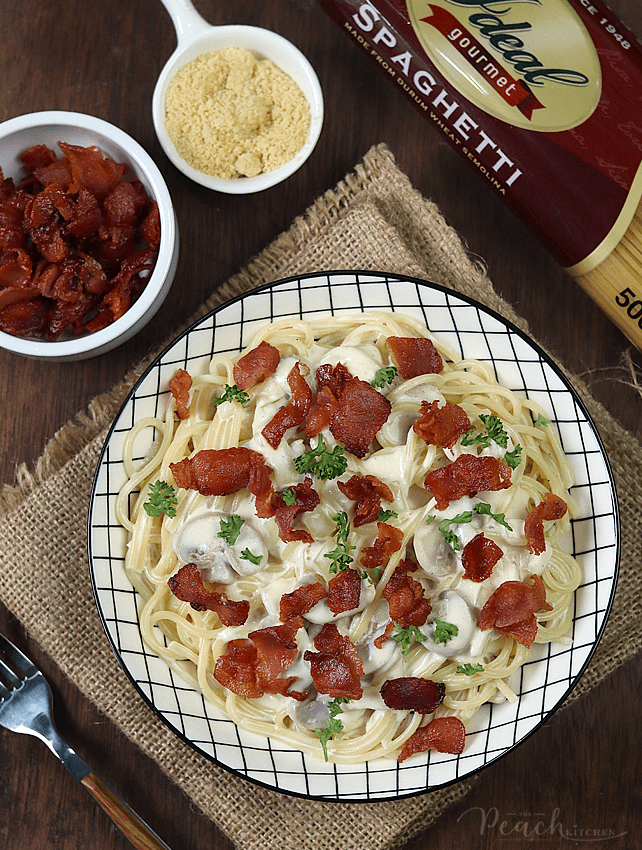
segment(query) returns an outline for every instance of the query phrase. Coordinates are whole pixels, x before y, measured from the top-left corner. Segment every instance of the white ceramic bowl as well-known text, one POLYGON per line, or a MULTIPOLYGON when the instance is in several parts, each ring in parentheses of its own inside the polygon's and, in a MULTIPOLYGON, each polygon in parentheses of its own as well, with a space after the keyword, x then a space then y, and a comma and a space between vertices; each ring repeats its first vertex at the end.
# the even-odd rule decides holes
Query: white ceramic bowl
POLYGON ((50 342, 18 337, 0 331, 0 347, 29 357, 53 360, 78 360, 104 353, 127 341, 152 318, 166 297, 174 276, 178 259, 179 240, 174 210, 167 186, 157 166, 139 143, 117 127, 101 119, 81 113, 56 111, 48 111, 18 116, 0 124, 0 163, 5 177, 17 177, 23 168, 18 155, 32 145, 45 144, 61 156, 57 143, 62 141, 87 147, 94 145, 117 162, 127 164, 128 169, 123 178, 140 180, 150 197, 157 201, 160 215, 161 240, 153 269, 143 292, 126 313, 109 326, 92 334, 85 333, 73 338, 50 342))
POLYGON ((258 192, 280 183, 301 167, 313 151, 321 131, 324 113, 323 95, 317 75, 308 60, 291 42, 274 32, 259 27, 238 25, 212 26, 203 19, 186 0, 162 0, 171 16, 177 32, 178 46, 162 70, 155 87, 152 104, 154 124, 159 141, 170 161, 190 179, 210 189, 228 194, 244 194, 258 192), (167 89, 172 78, 181 67, 205 53, 227 47, 240 47, 250 50, 259 58, 267 58, 295 81, 301 89, 310 106, 311 120, 310 129, 305 144, 293 158, 278 169, 255 176, 226 179, 208 175, 193 168, 181 157, 165 128, 165 102, 167 89))

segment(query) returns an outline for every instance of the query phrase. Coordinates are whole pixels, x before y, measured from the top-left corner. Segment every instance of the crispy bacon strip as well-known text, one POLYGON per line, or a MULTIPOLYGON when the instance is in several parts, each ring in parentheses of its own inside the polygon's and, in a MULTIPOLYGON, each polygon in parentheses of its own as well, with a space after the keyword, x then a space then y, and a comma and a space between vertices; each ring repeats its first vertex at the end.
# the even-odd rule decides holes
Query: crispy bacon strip
POLYGON ((482 582, 490 577, 494 567, 504 554, 501 548, 481 532, 465 545, 462 554, 462 562, 465 572, 463 578, 478 582, 482 582))
POLYGON ((442 753, 459 754, 463 751, 465 744, 465 727, 460 719, 452 716, 434 718, 427 725, 417 729, 404 744, 397 761, 401 763, 414 754, 427 751, 433 748, 442 753))
POLYGON ((364 457, 377 433, 388 418, 391 407, 390 402, 369 384, 357 378, 352 378, 342 389, 338 398, 339 405, 333 414, 330 424, 330 430, 334 437, 350 452, 360 458, 364 457))
POLYGON ((234 447, 226 449, 205 449, 198 452, 191 458, 185 458, 178 462, 169 465, 178 487, 185 489, 195 489, 203 495, 229 495, 247 486, 255 496, 260 496, 271 489, 270 470, 260 453, 244 447, 234 447))
POLYGON ((325 428, 329 427, 333 416, 339 406, 339 402, 328 386, 322 386, 317 392, 311 412, 307 420, 305 428, 305 434, 308 439, 317 435, 325 428))
POLYGON ((259 698, 265 693, 281 693, 299 700, 307 698, 307 694, 295 691, 286 691, 298 677, 279 678, 279 674, 289 667, 295 659, 298 651, 294 636, 303 623, 300 619, 293 619, 287 624, 269 627, 251 632, 248 639, 229 640, 224 654, 220 656, 215 665, 214 676, 219 683, 238 695, 247 698, 259 698))
POLYGON ((264 690, 258 682, 257 664, 258 658, 257 647, 248 639, 236 639, 228 642, 224 653, 217 660, 214 671, 214 677, 220 684, 239 696, 246 698, 258 698, 264 695, 264 690))
POLYGON ((328 589, 327 604, 331 611, 336 615, 355 609, 359 604, 361 589, 361 578, 358 572, 354 569, 348 568, 331 579, 328 584, 328 589))
POLYGON ((176 410, 178 418, 182 420, 189 416, 189 394, 192 384, 192 378, 186 370, 182 369, 178 369, 170 381, 170 390, 176 402, 176 410))
POLYGON ((276 505, 274 516, 279 530, 279 536, 283 542, 300 541, 307 543, 314 542, 312 537, 306 529, 293 529, 292 525, 297 516, 302 513, 314 510, 320 504, 320 497, 312 487, 312 478, 308 476, 300 483, 289 489, 294 490, 295 500, 292 505, 287 505, 281 496, 274 497, 273 501, 276 505))
POLYGON ((422 338, 387 337, 387 345, 402 377, 408 379, 425 374, 440 373, 443 368, 443 361, 441 356, 430 340, 422 338))
POLYGON ((341 635, 335 624, 326 623, 314 640, 315 652, 308 650, 304 653, 304 659, 310 663, 312 679, 318 692, 329 695, 333 698, 343 697, 349 699, 360 699, 363 693, 360 680, 363 675, 363 665, 355 647, 349 638, 341 635))
POLYGON ((289 373, 287 378, 291 393, 291 398, 287 405, 281 407, 270 422, 263 428, 262 433, 269 444, 276 449, 279 445, 283 436, 288 429, 302 424, 310 411, 312 403, 312 391, 300 370, 300 364, 298 361, 289 373))
POLYGON ((275 372, 280 362, 280 354, 277 348, 264 340, 259 345, 240 358, 233 370, 234 381, 241 390, 246 390, 263 381, 275 372))
POLYGON ((360 563, 364 568, 369 569, 381 566, 388 561, 392 554, 400 549, 403 541, 403 533, 400 529, 383 522, 377 522, 378 534, 372 546, 366 547, 362 550, 361 554, 360 563))
POLYGON ((407 628, 412 625, 418 627, 424 624, 432 610, 430 600, 424 596, 424 590, 421 583, 411 578, 407 573, 417 571, 417 564, 408 558, 403 560, 398 564, 384 589, 384 597, 388 602, 391 620, 382 635, 375 639, 375 646, 380 648, 387 639, 397 623, 401 628, 407 628))
POLYGON ((422 714, 430 714, 441 704, 445 695, 445 683, 438 683, 431 680, 418 677, 400 677, 393 679, 386 680, 383 684, 380 691, 383 700, 387 707, 396 710, 412 710, 422 714))
POLYGON ((317 392, 314 408, 306 424, 306 436, 312 437, 328 426, 335 439, 344 445, 347 450, 358 457, 364 457, 378 431, 386 421, 390 412, 390 402, 369 384, 351 375, 343 364, 339 363, 333 367, 328 364, 319 367, 316 372, 317 384, 317 392))
POLYGON ((355 513, 352 525, 356 527, 375 521, 381 508, 381 499, 391 502, 394 496, 390 488, 376 477, 372 475, 359 476, 354 474, 347 482, 337 481, 338 488, 348 498, 355 501, 355 513))
POLYGON ((282 625, 271 626, 249 633, 248 637, 255 645, 257 652, 256 668, 258 684, 266 693, 278 693, 291 696, 298 700, 306 699, 307 694, 296 691, 286 691, 298 678, 294 676, 279 678, 279 674, 288 668, 296 659, 298 652, 298 648, 295 638, 296 633, 304 622, 299 618, 292 618, 282 625))
POLYGON ((478 457, 471 454, 462 454, 455 461, 428 474, 423 485, 435 496, 437 508, 442 511, 453 501, 467 495, 474 496, 477 492, 490 490, 495 491, 511 487, 511 468, 505 463, 497 458, 490 456, 478 457))
POLYGON ((551 610, 551 606, 546 601, 546 591, 540 575, 531 575, 532 584, 519 581, 511 581, 503 582, 488 599, 480 613, 478 625, 481 630, 493 628, 505 636, 513 638, 526 647, 530 647, 537 634, 537 621, 534 613, 540 610, 551 610))
POLYGON ((300 587, 289 593, 283 594, 280 601, 280 621, 287 622, 290 618, 302 616, 312 609, 319 601, 327 596, 327 591, 325 585, 321 582, 314 582, 316 583, 307 584, 300 587))
POLYGON ((538 555, 545 551, 546 545, 543 523, 545 521, 552 521, 563 517, 567 511, 567 503, 558 496, 552 493, 547 493, 543 501, 530 512, 525 521, 524 530, 527 541, 527 548, 533 555, 538 555))
POLYGON ((431 403, 422 400, 419 418, 414 422, 413 429, 428 445, 436 445, 446 448, 452 447, 461 436, 472 426, 468 414, 458 405, 447 401, 441 408, 437 399, 431 403))
POLYGON ((246 620, 249 613, 250 604, 248 600, 236 601, 228 599, 225 594, 207 590, 201 578, 199 570, 195 564, 191 563, 181 567, 177 573, 168 580, 169 588, 175 597, 190 604, 193 609, 198 611, 209 610, 214 611, 225 626, 235 626, 242 625, 246 620))

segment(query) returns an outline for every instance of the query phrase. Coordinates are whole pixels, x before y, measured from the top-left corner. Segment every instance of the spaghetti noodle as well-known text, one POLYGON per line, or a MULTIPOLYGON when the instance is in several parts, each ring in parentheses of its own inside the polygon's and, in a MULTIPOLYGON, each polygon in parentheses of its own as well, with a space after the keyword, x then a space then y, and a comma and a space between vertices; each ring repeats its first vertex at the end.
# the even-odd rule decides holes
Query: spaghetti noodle
POLYGON ((564 640, 572 619, 574 592, 581 580, 580 566, 559 544, 575 510, 569 495, 571 474, 555 430, 540 407, 499 384, 485 363, 460 359, 416 320, 397 314, 375 312, 306 321, 283 320, 262 328, 240 359, 215 354, 205 375, 180 373, 164 417, 138 420, 124 443, 124 464, 128 479, 116 502, 117 517, 129 534, 126 574, 143 599, 140 615, 141 634, 149 647, 238 725, 316 757, 347 764, 383 757, 404 759, 432 746, 451 752, 462 751, 464 726, 487 701, 516 700, 512 678, 528 657, 530 644, 564 640), (156 436, 151 453, 137 459, 136 443, 151 428, 156 436))

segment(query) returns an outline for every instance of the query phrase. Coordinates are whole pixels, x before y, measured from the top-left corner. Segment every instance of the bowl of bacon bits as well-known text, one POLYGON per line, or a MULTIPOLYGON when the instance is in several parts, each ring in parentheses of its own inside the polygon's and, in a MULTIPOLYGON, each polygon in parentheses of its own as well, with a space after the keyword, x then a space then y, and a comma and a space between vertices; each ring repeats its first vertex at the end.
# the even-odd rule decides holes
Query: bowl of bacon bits
POLYGON ((160 171, 146 151, 124 131, 100 119, 80 113, 54 111, 28 114, 0 123, 0 346, 21 355, 56 360, 78 360, 103 353, 127 341, 153 317, 169 291, 178 261, 178 232, 170 195, 160 171))

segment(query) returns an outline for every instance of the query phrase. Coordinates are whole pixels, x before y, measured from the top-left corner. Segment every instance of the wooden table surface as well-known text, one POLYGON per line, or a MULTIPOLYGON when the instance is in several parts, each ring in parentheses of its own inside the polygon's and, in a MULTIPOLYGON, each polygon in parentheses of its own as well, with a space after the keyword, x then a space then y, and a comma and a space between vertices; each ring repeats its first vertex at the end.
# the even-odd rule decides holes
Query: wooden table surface
MULTIPOLYGON (((0 121, 31 111, 66 109, 90 113, 114 123, 137 139, 157 162, 166 179, 175 204, 182 241, 181 257, 173 288, 157 316, 132 341, 106 355, 72 364, 47 364, 0 352, 0 481, 12 482, 16 463, 33 463, 57 429, 113 384, 195 310, 208 295, 287 227, 314 199, 345 176, 373 144, 386 142, 415 186, 438 204, 449 223, 461 234, 472 253, 484 259, 496 288, 530 323, 534 335, 572 371, 582 376, 617 420, 639 437, 642 403, 620 363, 630 344, 483 182, 452 150, 359 48, 348 39, 313 0, 197 0, 197 9, 213 24, 257 24, 291 39, 307 56, 321 78, 327 113, 320 141, 307 165, 283 184, 255 196, 227 196, 202 189, 177 172, 162 153, 151 123, 151 96, 157 75, 176 44, 171 21, 158 0, 104 0, 101 4, 74 0, 22 0, 18 4, 2 0, 0 9, 0 121)), ((482 774, 473 791, 409 844, 407 850, 450 850, 454 847, 521 848, 593 847, 614 850, 639 846, 641 778, 638 767, 640 742, 639 695, 642 690, 642 661, 632 659, 573 707, 557 712, 537 733, 482 774)), ((59 730, 110 787, 140 813, 175 850, 230 850, 233 846, 139 750, 102 717, 27 636, 11 614, 0 609, 0 628, 33 656, 51 681, 59 730)), ((37 740, 0 731, 0 844, 5 850, 131 847, 94 803, 37 740)), ((612 0, 613 11, 642 37, 642 4, 637 0, 612 0)))

